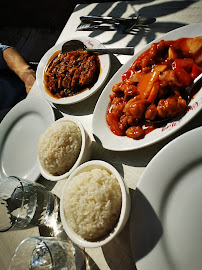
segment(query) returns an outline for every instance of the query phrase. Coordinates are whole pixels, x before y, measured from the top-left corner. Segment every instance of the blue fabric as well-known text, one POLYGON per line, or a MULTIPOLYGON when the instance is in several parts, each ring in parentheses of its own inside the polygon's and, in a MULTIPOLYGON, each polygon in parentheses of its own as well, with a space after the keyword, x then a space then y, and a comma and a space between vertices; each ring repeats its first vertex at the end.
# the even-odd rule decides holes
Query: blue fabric
POLYGON ((10 47, 6 45, 4 45, 0 43, 0 110, 11 108, 16 105, 19 101, 23 100, 27 95, 26 90, 24 84, 20 79, 14 72, 10 70, 5 61, 3 57, 3 51, 10 47))
POLYGON ((8 68, 7 67, 3 57, 3 51, 8 48, 10 47, 6 45, 4 45, 0 43, 0 70, 4 70, 8 68))

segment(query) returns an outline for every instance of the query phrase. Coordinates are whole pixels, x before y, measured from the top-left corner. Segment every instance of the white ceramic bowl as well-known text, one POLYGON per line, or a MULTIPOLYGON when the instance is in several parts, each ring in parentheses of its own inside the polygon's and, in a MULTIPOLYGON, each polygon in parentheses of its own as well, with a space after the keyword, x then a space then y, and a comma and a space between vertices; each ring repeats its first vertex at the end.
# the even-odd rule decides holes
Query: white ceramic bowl
MULTIPOLYGON (((56 104, 73 104, 81 101, 89 97, 99 90, 106 80, 110 70, 110 59, 109 54, 103 54, 98 56, 100 61, 100 74, 97 81, 91 88, 84 91, 76 95, 68 97, 62 98, 55 98, 48 93, 45 89, 44 84, 44 73, 46 69, 50 59, 54 53, 61 50, 62 49, 62 45, 67 41, 72 40, 72 38, 68 39, 67 39, 61 43, 55 45, 47 51, 40 61, 38 66, 37 68, 36 77, 36 81, 42 95, 49 101, 56 104)), ((79 40, 83 42, 87 48, 105 48, 105 46, 95 39, 90 37, 76 37, 73 39, 79 40)))
POLYGON ((65 116, 56 121, 52 124, 53 126, 56 122, 63 121, 70 121, 76 124, 79 128, 81 132, 82 140, 81 149, 78 157, 76 161, 69 171, 61 175, 57 176, 54 175, 50 173, 46 170, 43 167, 39 159, 38 154, 37 156, 37 160, 39 168, 40 171, 43 177, 49 180, 53 181, 57 181, 68 177, 79 165, 88 160, 89 160, 91 153, 91 140, 88 134, 79 120, 74 117, 70 116, 65 116))
POLYGON ((119 173, 113 166, 106 162, 99 160, 91 160, 81 165, 76 169, 74 171, 69 177, 66 181, 61 198, 60 203, 60 211, 62 223, 65 231, 71 240, 76 244, 81 247, 88 248, 93 248, 102 246, 108 243, 109 242, 119 234, 124 227, 129 217, 131 205, 131 201, 128 187, 127 187, 119 173), (122 196, 122 205, 119 220, 113 231, 107 236, 101 240, 97 241, 89 241, 85 240, 80 236, 74 232, 67 222, 64 213, 64 205, 63 203, 66 189, 73 177, 81 173, 81 172, 90 171, 96 168, 104 169, 110 172, 115 176, 118 181, 120 185, 122 196))

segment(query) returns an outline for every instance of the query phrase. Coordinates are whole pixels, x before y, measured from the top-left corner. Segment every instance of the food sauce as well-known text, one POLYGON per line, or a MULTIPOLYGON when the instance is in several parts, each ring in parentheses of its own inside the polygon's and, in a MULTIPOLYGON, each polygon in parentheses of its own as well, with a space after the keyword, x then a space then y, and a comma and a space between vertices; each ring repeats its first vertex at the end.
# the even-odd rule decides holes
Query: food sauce
POLYGON ((194 38, 183 38, 173 41, 166 41, 162 40, 158 43, 154 43, 134 61, 130 68, 122 75, 122 81, 113 86, 112 91, 112 95, 110 95, 110 102, 106 117, 109 127, 114 134, 120 136, 127 136, 134 139, 140 139, 157 127, 153 123, 148 124, 147 120, 152 121, 174 117, 181 114, 186 111, 187 107, 186 98, 184 88, 192 84, 193 80, 202 72, 202 37, 194 38))
POLYGON ((47 94, 48 93, 55 98, 62 98, 76 95, 92 87, 98 79, 100 72, 100 63, 98 55, 95 53, 90 53, 86 51, 81 50, 77 51, 73 51, 63 54, 59 51, 55 52, 50 59, 45 71, 44 76, 44 83, 47 94))

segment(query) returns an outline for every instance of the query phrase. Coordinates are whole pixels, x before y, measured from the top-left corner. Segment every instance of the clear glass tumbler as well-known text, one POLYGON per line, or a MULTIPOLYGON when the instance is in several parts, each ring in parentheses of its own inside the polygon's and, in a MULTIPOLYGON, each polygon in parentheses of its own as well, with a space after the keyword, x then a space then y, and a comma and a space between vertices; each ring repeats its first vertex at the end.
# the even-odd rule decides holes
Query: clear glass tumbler
POLYGON ((12 270, 29 270, 27 269, 36 270, 71 270, 81 270, 86 269, 85 264, 85 257, 84 253, 80 248, 76 246, 71 242, 66 241, 62 241, 56 238, 48 237, 29 237, 22 241, 16 250, 11 262, 9 269, 12 270))
POLYGON ((13 230, 20 229, 28 228, 34 226, 42 225, 46 224, 48 219, 54 211, 58 210, 59 202, 58 197, 48 190, 43 186, 37 183, 33 183, 23 179, 13 176, 11 176, 4 179, 0 183, 0 232, 4 232, 13 229, 13 230))

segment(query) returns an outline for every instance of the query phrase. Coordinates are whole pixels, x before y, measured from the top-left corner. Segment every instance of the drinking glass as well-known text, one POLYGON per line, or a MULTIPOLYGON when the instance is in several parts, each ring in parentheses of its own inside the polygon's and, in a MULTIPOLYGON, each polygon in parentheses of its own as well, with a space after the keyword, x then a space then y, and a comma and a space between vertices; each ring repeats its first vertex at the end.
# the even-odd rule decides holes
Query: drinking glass
POLYGON ((58 210, 59 204, 59 200, 56 195, 49 191, 43 186, 37 183, 33 183, 23 179, 14 176, 10 176, 0 181, 0 232, 4 232, 12 229, 13 230, 28 228, 34 226, 42 225, 46 224, 48 220, 54 212, 58 210))
POLYGON ((85 257, 84 253, 80 248, 76 246, 70 241, 63 241, 56 238, 50 237, 29 237, 22 241, 16 250, 11 262, 9 269, 12 270, 29 270, 27 269, 36 270, 71 270, 81 270, 85 269, 85 257))

